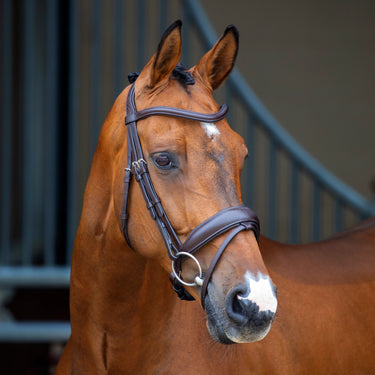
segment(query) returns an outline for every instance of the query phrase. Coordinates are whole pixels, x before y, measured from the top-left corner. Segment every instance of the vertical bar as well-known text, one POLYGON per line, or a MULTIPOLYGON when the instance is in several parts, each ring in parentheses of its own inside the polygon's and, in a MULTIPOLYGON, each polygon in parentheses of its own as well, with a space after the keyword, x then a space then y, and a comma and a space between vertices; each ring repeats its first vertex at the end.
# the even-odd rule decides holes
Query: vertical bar
MULTIPOLYGON (((357 211, 355 216, 356 216, 358 222, 366 219, 369 218, 369 214, 362 211, 357 211)), ((375 216, 375 207, 373 207, 372 210, 372 216, 375 216)))
POLYGON ((100 0, 94 0, 93 2, 92 37, 91 72, 91 93, 92 97, 91 108, 91 120, 90 149, 91 159, 95 151, 100 128, 100 96, 101 92, 100 77, 100 59, 101 53, 100 49, 101 45, 100 24, 101 13, 100 0))
POLYGON ((314 181, 313 192, 313 219, 312 236, 312 240, 317 242, 320 238, 320 203, 321 195, 320 193, 321 189, 319 183, 316 181, 314 181))
POLYGON ((12 4, 11 0, 4 0, 2 3, 3 6, 1 10, 2 18, 2 57, 3 61, 2 70, 2 86, 1 86, 3 102, 2 109, 1 156, 1 223, 0 232, 1 242, 0 264, 8 264, 10 252, 11 206, 11 202, 12 196, 11 191, 12 175, 11 170, 12 136, 11 132, 12 126, 12 98, 13 94, 12 85, 12 56, 13 52, 12 45, 12 4))
POLYGON ((298 234, 299 228, 298 218, 299 196, 299 171, 297 162, 293 159, 291 162, 291 216, 290 237, 290 241, 292 244, 297 243, 299 238, 298 234))
POLYGON ((79 4, 74 0, 70 0, 69 5, 69 74, 68 78, 69 82, 68 124, 69 128, 68 137, 68 150, 67 155, 68 159, 67 204, 68 211, 67 216, 66 262, 69 264, 71 260, 75 235, 78 224, 78 216, 77 211, 78 199, 77 195, 78 188, 77 184, 78 176, 78 149, 79 145, 78 118, 78 92, 79 88, 78 81, 78 41, 79 37, 78 20, 78 8, 79 4))
POLYGON ((335 230, 336 232, 340 232, 343 228, 343 203, 341 199, 336 198, 335 203, 335 224, 334 222, 335 230))
POLYGON ((45 95, 46 65, 45 54, 46 40, 44 34, 46 15, 45 9, 40 8, 39 1, 34 0, 33 13, 33 45, 31 46, 34 57, 33 80, 33 106, 31 114, 33 116, 32 125, 33 136, 30 145, 30 149, 32 153, 32 159, 33 167, 31 175, 29 188, 31 188, 31 194, 29 196, 32 201, 31 208, 32 206, 31 216, 32 220, 31 227, 33 242, 32 256, 44 257, 43 250, 34 247, 36 243, 42 243, 44 239, 43 231, 44 227, 45 185, 43 177, 45 174, 45 150, 46 139, 44 130, 45 116, 45 102, 44 93, 45 95))
POLYGON ((146 7, 145 0, 137 0, 138 8, 138 20, 137 27, 138 25, 137 32, 137 67, 138 71, 140 71, 145 63, 145 33, 146 25, 145 21, 146 7))
POLYGON ((47 78, 46 80, 45 95, 46 106, 45 127, 46 141, 45 174, 44 174, 46 189, 44 218, 45 254, 45 264, 52 265, 55 263, 56 212, 57 184, 56 179, 57 153, 56 155, 57 143, 57 94, 58 90, 57 86, 58 66, 57 50, 58 42, 58 0, 50 0, 46 3, 47 7, 46 58, 47 56, 46 73, 47 78))
POLYGON ((182 29, 182 40, 183 44, 181 60, 184 66, 189 66, 191 65, 191 51, 190 34, 192 27, 191 22, 191 18, 190 9, 186 3, 186 1, 183 1, 182 10, 183 15, 182 18, 184 22, 184 25, 182 29))
POLYGON ((25 0, 23 3, 23 16, 24 20, 23 39, 24 46, 23 47, 24 56, 23 61, 23 80, 24 84, 23 101, 24 108, 23 113, 23 153, 22 158, 23 162, 22 181, 22 243, 21 247, 22 251, 22 264, 27 265, 31 264, 32 258, 33 234, 32 228, 33 226, 33 198, 34 194, 33 190, 34 154, 33 145, 35 144, 34 139, 34 131, 35 89, 35 84, 34 75, 36 70, 34 50, 35 52, 35 15, 34 8, 35 4, 33 0, 25 0))
POLYGON ((160 34, 161 36, 167 27, 168 17, 168 11, 167 0, 160 0, 160 34))
POLYGON ((234 112, 232 104, 233 100, 233 92, 234 92, 230 81, 225 82, 225 102, 231 110, 229 110, 226 116, 226 118, 229 124, 232 128, 233 129, 237 130, 236 127, 235 123, 234 112))
POLYGON ((123 47, 124 43, 123 36, 123 1, 121 0, 116 0, 115 5, 115 12, 114 16, 115 20, 115 33, 114 40, 115 38, 114 49, 114 76, 115 84, 114 82, 115 91, 114 96, 115 94, 114 100, 120 93, 125 83, 122 76, 123 66, 123 47))
POLYGON ((270 137, 269 150, 269 167, 268 190, 268 225, 268 234, 272 239, 276 239, 276 195, 277 173, 277 148, 275 140, 273 137, 270 137))

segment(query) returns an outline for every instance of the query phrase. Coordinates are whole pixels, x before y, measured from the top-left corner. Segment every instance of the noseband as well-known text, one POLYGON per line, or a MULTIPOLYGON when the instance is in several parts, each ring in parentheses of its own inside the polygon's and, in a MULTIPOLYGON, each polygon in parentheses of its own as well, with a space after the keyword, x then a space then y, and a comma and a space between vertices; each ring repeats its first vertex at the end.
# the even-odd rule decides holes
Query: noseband
POLYGON ((231 240, 240 232, 244 230, 252 230, 259 243, 260 224, 257 215, 250 209, 243 206, 229 207, 218 212, 194 228, 183 244, 180 241, 169 220, 155 191, 143 153, 136 126, 137 121, 155 115, 163 115, 183 118, 191 120, 212 123, 222 120, 229 109, 225 104, 221 106, 218 112, 211 114, 205 114, 171 107, 157 106, 137 111, 135 103, 135 88, 133 83, 127 97, 125 123, 127 127, 127 165, 125 169, 124 192, 121 220, 123 235, 131 248, 131 245, 127 229, 127 224, 129 216, 127 210, 129 190, 130 184, 133 174, 139 185, 147 207, 153 220, 155 220, 164 241, 168 255, 172 262, 172 272, 170 278, 174 289, 181 299, 190 300, 194 299, 183 286, 201 286, 201 303, 203 308, 208 285, 215 267, 221 256, 231 240), (228 231, 231 231, 220 246, 207 271, 203 272, 198 260, 193 254, 202 247, 215 238, 228 231), (189 258, 193 259, 198 266, 199 272, 192 283, 188 283, 182 279, 181 273, 182 267, 182 262, 189 258))

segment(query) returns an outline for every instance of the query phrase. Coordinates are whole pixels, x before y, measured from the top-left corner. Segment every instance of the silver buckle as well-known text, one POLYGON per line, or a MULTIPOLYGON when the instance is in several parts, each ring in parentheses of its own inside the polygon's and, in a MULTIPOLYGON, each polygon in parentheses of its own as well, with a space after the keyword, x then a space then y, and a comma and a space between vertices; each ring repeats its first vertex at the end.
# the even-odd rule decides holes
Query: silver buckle
POLYGON ((141 168, 140 167, 140 163, 145 163, 143 164, 147 165, 147 162, 142 158, 138 159, 140 160, 134 161, 132 162, 132 166, 137 169, 141 168))

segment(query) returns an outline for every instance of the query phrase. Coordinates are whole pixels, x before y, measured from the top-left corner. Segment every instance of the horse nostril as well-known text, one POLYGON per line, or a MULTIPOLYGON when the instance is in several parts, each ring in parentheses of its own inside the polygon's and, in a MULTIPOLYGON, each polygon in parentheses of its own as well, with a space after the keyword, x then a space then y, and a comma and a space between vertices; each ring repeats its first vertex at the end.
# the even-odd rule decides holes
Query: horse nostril
POLYGON ((265 311, 261 311, 258 305, 254 302, 247 298, 244 297, 248 295, 248 292, 244 286, 237 286, 230 291, 227 296, 226 301, 226 312, 229 318, 237 324, 242 325, 250 324, 258 327, 267 325, 273 321, 275 316, 275 313, 269 310, 265 311))
POLYGON ((228 317, 235 322, 241 325, 245 324, 248 320, 248 315, 246 307, 238 297, 246 293, 246 286, 237 286, 231 290, 228 294, 225 302, 226 304, 225 306, 228 317))

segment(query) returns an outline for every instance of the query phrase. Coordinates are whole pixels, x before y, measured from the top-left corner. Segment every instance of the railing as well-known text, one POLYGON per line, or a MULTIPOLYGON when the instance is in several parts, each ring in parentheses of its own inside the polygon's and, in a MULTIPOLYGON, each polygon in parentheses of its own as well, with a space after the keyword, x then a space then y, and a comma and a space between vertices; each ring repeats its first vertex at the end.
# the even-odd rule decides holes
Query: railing
MULTIPOLYGON (((216 41, 217 37, 197 0, 136 0, 124 2, 120 0, 105 1, 94 0, 89 5, 82 1, 49 0, 45 2, 30 0, 17 3, 10 0, 2 0, 1 5, 1 147, 0 288, 37 287, 68 287, 71 255, 80 214, 84 188, 101 125, 115 98, 127 84, 127 73, 140 69, 154 52, 162 32, 176 18, 183 19, 183 63, 187 66, 196 63, 201 55, 216 41)), ((262 221, 263 232, 273 238, 292 243, 319 239, 374 213, 374 205, 337 179, 299 146, 263 106, 245 82, 238 71, 234 71, 225 87, 218 94, 218 100, 227 102, 230 107, 229 120, 234 129, 245 137, 251 156, 244 170, 243 183, 243 194, 245 202, 257 211, 262 221)), ((0 322, 0 341, 34 341, 65 340, 69 335, 69 322, 11 322, 0 322)))

